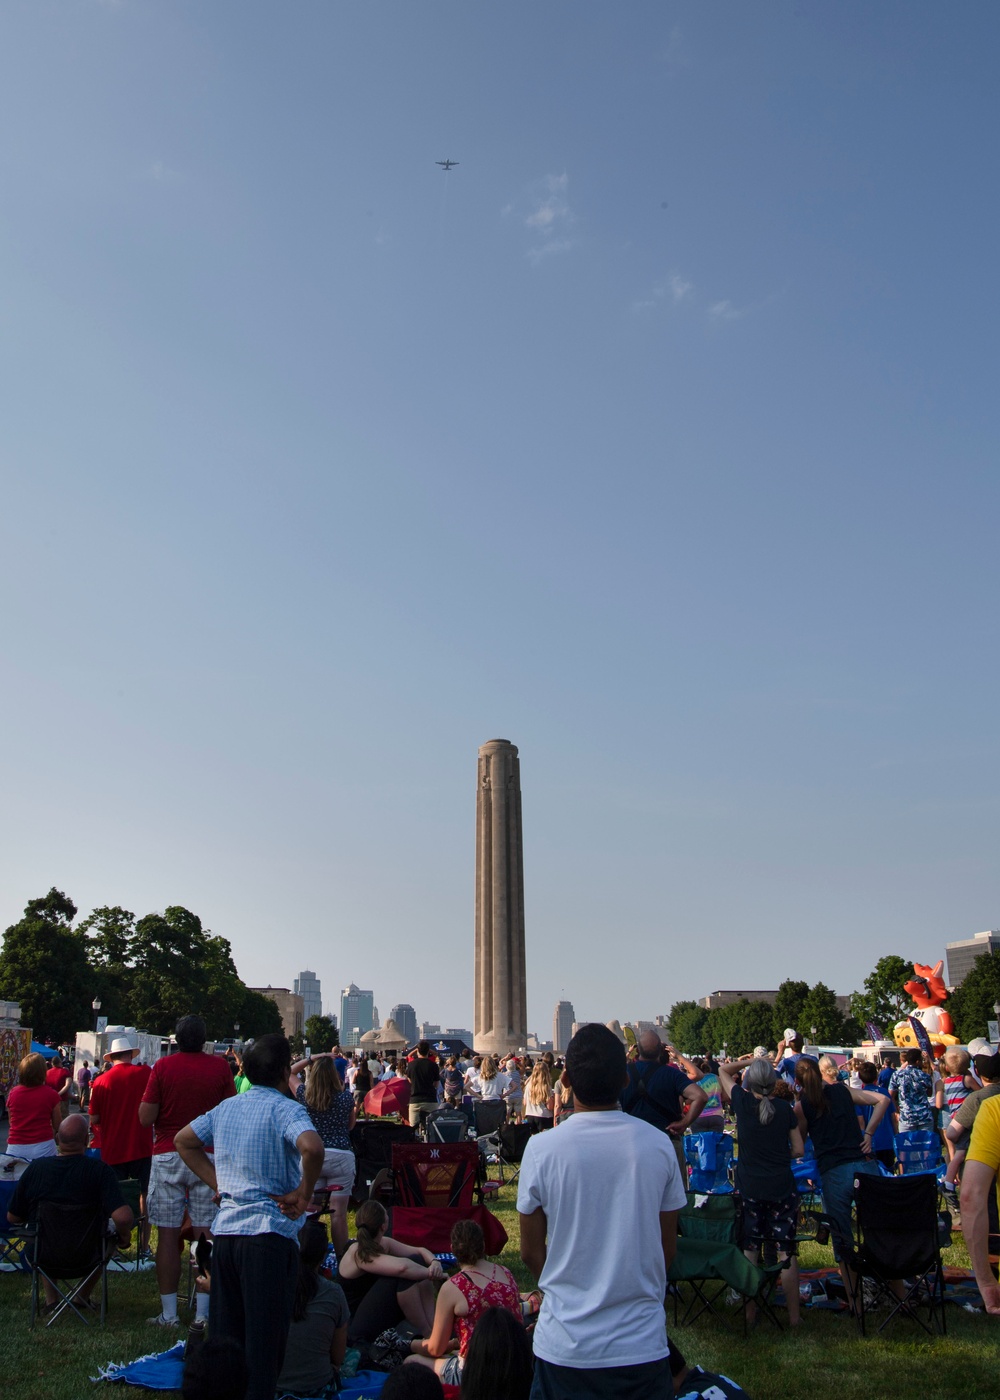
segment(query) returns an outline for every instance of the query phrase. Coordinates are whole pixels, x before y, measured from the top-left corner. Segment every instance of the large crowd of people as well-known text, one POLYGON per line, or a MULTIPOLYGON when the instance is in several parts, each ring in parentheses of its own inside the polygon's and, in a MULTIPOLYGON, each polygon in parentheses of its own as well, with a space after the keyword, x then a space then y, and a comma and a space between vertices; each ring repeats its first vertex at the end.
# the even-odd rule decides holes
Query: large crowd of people
MULTIPOLYGON (((90 1202, 106 1214, 124 1249, 133 1223, 120 1184, 136 1182, 144 1223, 136 1248, 147 1251, 153 1229, 159 1308, 150 1324, 178 1332, 182 1233, 200 1253, 185 1395, 256 1399, 332 1396, 351 1367, 371 1360, 393 1368, 385 1395, 442 1394, 442 1383, 471 1400, 697 1396, 712 1380, 688 1365, 667 1336, 665 1302, 681 1211, 688 1201, 684 1137, 734 1130, 742 1250, 755 1263, 766 1249, 776 1256, 791 1328, 801 1321, 796 1245, 800 1197, 791 1165, 811 1145, 834 1250, 850 1300, 859 1295, 851 1265, 853 1190, 858 1176, 895 1170, 894 1131, 938 1133, 946 1159, 945 1199, 961 1209, 972 1264, 987 1313, 1000 1314, 1000 1293, 988 1251, 1000 1150, 1000 1056, 951 1048, 939 1063, 914 1050, 885 1054, 882 1065, 811 1055, 791 1028, 775 1050, 723 1062, 685 1056, 645 1030, 631 1055, 606 1026, 583 1026, 564 1057, 440 1054, 425 1041, 395 1057, 333 1051, 293 1061, 287 1039, 272 1034, 226 1056, 205 1054, 205 1023, 187 1015, 177 1024, 175 1052, 145 1067, 126 1036, 112 1041, 102 1066, 54 1064, 27 1055, 9 1099, 8 1153, 29 1161, 8 1207, 11 1223, 29 1222, 42 1199, 90 1202), (433 1113, 477 1100, 504 1104, 507 1119, 531 1125, 517 1184, 521 1260, 537 1289, 523 1294, 510 1271, 488 1255, 480 1223, 459 1219, 452 1233, 448 1273, 437 1254, 393 1238, 385 1205, 358 1192, 352 1130, 378 1084, 387 1084, 404 1119, 422 1136, 433 1113)), ((722 1377, 718 1394, 741 1393, 722 1377)))

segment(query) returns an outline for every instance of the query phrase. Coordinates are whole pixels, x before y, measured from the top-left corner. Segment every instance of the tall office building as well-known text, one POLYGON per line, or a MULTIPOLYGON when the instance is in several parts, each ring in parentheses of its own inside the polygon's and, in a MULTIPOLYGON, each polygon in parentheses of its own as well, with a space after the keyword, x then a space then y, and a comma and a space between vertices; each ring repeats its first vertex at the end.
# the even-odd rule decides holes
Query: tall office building
POLYGON ((1000 951, 1000 930, 988 930, 976 934, 970 939, 953 942, 946 944, 948 984, 953 987, 959 987, 971 971, 977 957, 1000 951))
POLYGON ((390 1018, 395 1022, 400 1034, 406 1039, 408 1047, 414 1045, 419 1038, 416 1014, 414 1008, 409 1004, 398 1004, 391 1009, 390 1018))
POLYGON ((283 1034, 288 1037, 301 1035, 304 1027, 303 1002, 301 996, 285 987, 253 987, 248 990, 260 993, 276 1003, 282 1023, 283 1034))
POLYGON ((342 1046, 352 1048, 356 1047, 362 1035, 373 1029, 375 1022, 373 991, 360 989, 352 982, 341 994, 340 1041, 342 1046))
POLYGON ((553 1049, 556 1054, 564 1054, 572 1037, 575 1020, 575 1011, 572 1003, 565 1000, 560 1000, 555 1007, 553 1019, 553 1049))
POLYGON ((308 1021, 312 1016, 322 1016, 321 985, 314 972, 306 970, 301 972, 294 980, 293 987, 294 993, 302 997, 303 1005, 303 1012, 304 1020, 308 1021))

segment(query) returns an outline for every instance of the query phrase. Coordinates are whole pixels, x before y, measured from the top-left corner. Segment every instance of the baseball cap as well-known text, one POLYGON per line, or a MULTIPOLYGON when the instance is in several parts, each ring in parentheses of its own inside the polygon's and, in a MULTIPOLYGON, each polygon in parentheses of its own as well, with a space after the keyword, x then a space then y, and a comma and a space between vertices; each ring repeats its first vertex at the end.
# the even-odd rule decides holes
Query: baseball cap
POLYGON ((981 1053, 974 1056, 974 1065, 977 1073, 981 1079, 988 1079, 992 1081, 1000 1079, 1000 1053, 987 1054, 981 1053))

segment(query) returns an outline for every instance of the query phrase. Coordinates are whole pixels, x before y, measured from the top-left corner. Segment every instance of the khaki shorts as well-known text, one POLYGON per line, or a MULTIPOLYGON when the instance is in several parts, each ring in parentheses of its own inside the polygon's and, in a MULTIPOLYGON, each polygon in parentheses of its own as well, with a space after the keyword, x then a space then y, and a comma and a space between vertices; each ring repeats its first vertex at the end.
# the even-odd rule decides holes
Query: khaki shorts
POLYGON ((147 1204, 148 1219, 152 1225, 167 1228, 180 1228, 187 1210, 194 1228, 210 1230, 218 1213, 211 1188, 197 1177, 183 1162, 177 1151, 154 1155, 152 1159, 147 1204))

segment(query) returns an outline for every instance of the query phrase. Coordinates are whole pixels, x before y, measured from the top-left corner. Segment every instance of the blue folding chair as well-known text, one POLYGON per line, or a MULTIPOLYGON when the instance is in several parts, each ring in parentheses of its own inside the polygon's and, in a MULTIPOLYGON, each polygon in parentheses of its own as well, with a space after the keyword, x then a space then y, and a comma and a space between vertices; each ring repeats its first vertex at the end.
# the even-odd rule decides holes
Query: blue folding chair
POLYGON ((734 1191, 729 1176, 733 1155, 733 1139, 725 1133, 703 1133, 699 1134, 687 1134, 683 1139, 685 1159, 690 1169, 689 1191, 700 1195, 709 1194, 724 1194, 734 1191))
POLYGON ((912 1130, 896 1134, 894 1140, 896 1155, 903 1175, 932 1174, 936 1176, 942 1160, 942 1150, 940 1137, 935 1130, 912 1130))

